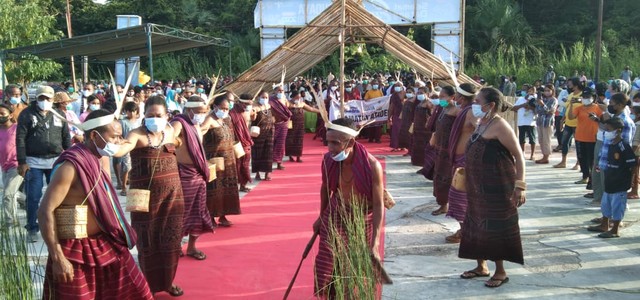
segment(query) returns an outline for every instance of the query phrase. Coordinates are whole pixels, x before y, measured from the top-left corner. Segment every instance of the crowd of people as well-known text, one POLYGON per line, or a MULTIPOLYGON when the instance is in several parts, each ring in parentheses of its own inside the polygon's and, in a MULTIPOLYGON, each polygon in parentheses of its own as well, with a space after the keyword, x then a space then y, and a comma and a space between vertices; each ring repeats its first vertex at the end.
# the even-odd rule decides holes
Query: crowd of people
POLYGON ((198 238, 219 226, 232 227, 230 216, 240 214, 240 192, 251 192, 247 185, 254 180, 271 180, 274 169, 285 170, 284 161, 302 163, 306 111, 321 116, 332 102, 373 99, 389 95, 388 121, 358 129, 350 119, 327 120, 318 116, 315 136, 328 146, 323 165, 320 215, 313 228, 321 237, 320 252, 316 260, 316 293, 328 292, 333 274, 332 253, 327 247, 327 220, 339 203, 355 192, 369 202, 367 233, 373 256, 380 260, 378 251, 384 188, 379 164, 360 140, 379 144, 385 127, 390 135, 390 149, 410 157, 411 164, 422 168, 417 172, 433 182, 433 194, 439 207, 431 213, 453 218, 460 223, 460 230, 445 238, 446 242, 460 244, 459 257, 478 261, 475 268, 461 274, 462 279, 490 276, 487 260, 494 261, 497 269, 485 285, 493 288, 508 282, 503 260, 524 264, 518 221, 518 208, 525 203, 525 142, 530 143, 530 160, 534 160, 535 146, 538 142, 543 156, 534 163, 549 164, 553 152, 561 152, 561 160, 554 168, 565 168, 573 139, 583 177, 575 182, 595 191, 586 195, 601 205, 602 214, 588 230, 600 232, 602 238, 618 237, 627 198, 637 198, 638 168, 636 161, 640 139, 634 128, 640 120, 640 93, 634 93, 624 78, 596 84, 577 77, 565 79, 546 72, 543 84, 523 85, 515 103, 509 104, 503 94, 517 94, 514 76, 500 90, 478 82, 453 86, 422 79, 411 72, 364 74, 340 83, 332 74, 325 80, 296 78, 292 83, 273 85, 273 91, 260 91, 256 96, 225 91, 214 95, 211 80, 164 81, 134 87, 125 91, 121 84, 114 87, 86 83, 79 94, 69 82, 58 93, 50 86, 40 86, 31 102, 18 85, 6 86, 0 106, 0 155, 4 190, 2 227, 18 226, 16 196, 24 177, 28 240, 34 243, 41 235, 50 251, 44 293, 55 298, 87 294, 100 298, 100 293, 121 293, 123 299, 145 299, 160 291, 179 297, 184 291, 173 283, 180 256, 203 260, 208 256, 196 247, 198 238), (54 215, 57 208, 88 204, 90 210, 86 239, 59 239, 54 215), (149 191, 148 211, 132 211, 130 226, 116 196, 128 196, 141 190, 149 191), (128 249, 138 246, 140 270, 135 265, 128 249), (517 113, 517 135, 504 114, 517 113), (98 289, 93 281, 99 281, 116 289, 98 289), (186 252, 181 251, 182 237, 189 237, 186 252), (343 100, 338 89, 342 83, 345 92, 343 100), (554 134, 559 147, 551 149, 554 134), (43 197, 44 181, 49 185, 43 197))

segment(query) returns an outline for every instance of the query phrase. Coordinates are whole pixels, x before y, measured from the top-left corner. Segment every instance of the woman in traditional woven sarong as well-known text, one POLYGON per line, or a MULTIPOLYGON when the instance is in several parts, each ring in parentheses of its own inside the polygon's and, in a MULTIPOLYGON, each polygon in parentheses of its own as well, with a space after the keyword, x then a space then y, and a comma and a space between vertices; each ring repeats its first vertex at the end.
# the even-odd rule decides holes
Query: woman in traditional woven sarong
POLYGON ((404 88, 401 81, 399 81, 394 84, 392 91, 392 94, 390 98, 389 107, 389 113, 388 124, 391 128, 390 133, 390 142, 391 152, 397 152, 402 150, 399 144, 400 139, 399 139, 401 128, 402 122, 400 118, 402 113, 405 94, 404 88))
POLYGON ((205 121, 205 128, 210 128, 204 137, 203 144, 207 158, 224 157, 224 170, 217 172, 216 180, 207 184, 207 206, 212 218, 218 217, 218 225, 225 227, 233 225, 225 216, 240 214, 240 207, 237 172, 235 153, 233 148, 236 140, 231 120, 229 117, 229 102, 224 94, 215 98, 212 109, 214 114, 209 115, 205 121))
POLYGON ((448 209, 448 199, 449 191, 453 175, 451 170, 452 166, 452 162, 449 151, 449 140, 457 114, 454 109, 454 101, 455 91, 452 86, 444 86, 440 92, 439 106, 442 107, 442 112, 436 117, 437 128, 433 134, 430 143, 435 150, 435 154, 433 182, 433 195, 435 196, 437 204, 441 206, 437 210, 432 211, 432 215, 438 215, 447 213, 448 209))
POLYGON ((418 90, 416 97, 418 103, 414 111, 413 120, 413 142, 411 150, 411 163, 415 166, 423 166, 425 157, 425 147, 431 136, 431 134, 426 131, 427 122, 430 116, 433 105, 428 99, 428 95, 425 88, 421 86, 418 90))
POLYGON ((265 174, 264 180, 269 181, 271 180, 270 173, 272 172, 273 156, 274 120, 269 102, 269 96, 267 92, 262 92, 259 96, 258 101, 253 107, 251 114, 252 123, 251 126, 256 126, 260 128, 260 132, 259 136, 253 138, 254 144, 251 151, 251 155, 252 159, 251 163, 252 167, 252 172, 256 173, 255 180, 261 180, 260 172, 264 172, 265 174))
POLYGON ((477 267, 460 275, 464 279, 491 275, 485 260, 493 260, 497 266, 494 275, 484 284, 488 287, 498 287, 509 281, 503 265, 504 260, 524 264, 518 219, 518 207, 525 203, 525 180, 524 158, 516 137, 508 122, 501 118, 497 113, 504 110, 502 95, 496 88, 483 88, 477 96, 472 108, 473 115, 479 119, 479 123, 468 144, 466 155, 466 186, 468 202, 466 217, 463 224, 461 244, 459 250, 459 258, 477 259, 477 267))
POLYGON ((407 156, 411 155, 411 151, 413 140, 413 134, 409 132, 412 125, 413 125, 414 113, 417 103, 413 87, 408 86, 405 95, 406 99, 402 107, 402 112, 400 118, 401 121, 399 135, 399 148, 404 149, 408 149, 408 152, 403 156, 407 156))
POLYGON ((294 155, 296 158, 296 162, 302 162, 301 158, 303 149, 303 145, 305 130, 305 111, 316 113, 320 113, 317 109, 313 108, 306 104, 305 104, 298 91, 293 91, 290 96, 290 100, 288 102, 288 107, 292 114, 291 120, 292 122, 292 128, 288 131, 286 140, 285 151, 285 156, 289 156, 289 161, 294 162, 294 155))
POLYGON ((271 112, 275 119, 274 126, 273 155, 273 161, 276 162, 278 170, 284 170, 285 168, 282 164, 285 151, 285 145, 288 132, 288 123, 293 115, 287 106, 287 100, 284 93, 283 87, 279 85, 275 89, 275 93, 270 99, 269 103, 271 107, 271 112))
POLYGON ((117 156, 131 151, 130 188, 150 190, 149 212, 131 212, 131 224, 138 236, 139 263, 153 293, 165 291, 174 296, 182 295, 183 291, 173 283, 181 250, 181 245, 184 205, 183 194, 175 152, 175 143, 176 135, 172 127, 167 126, 167 108, 165 99, 161 96, 151 96, 145 103, 145 117, 143 121, 143 126, 133 130, 127 136, 128 143, 122 146, 117 156))

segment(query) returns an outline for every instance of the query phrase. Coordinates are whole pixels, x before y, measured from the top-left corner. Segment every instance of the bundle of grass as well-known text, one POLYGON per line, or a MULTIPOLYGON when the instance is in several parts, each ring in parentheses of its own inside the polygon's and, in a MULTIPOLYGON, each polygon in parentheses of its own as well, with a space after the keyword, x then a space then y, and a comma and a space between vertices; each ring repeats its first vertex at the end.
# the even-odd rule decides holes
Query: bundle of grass
POLYGON ((37 296, 35 292, 31 266, 26 240, 25 232, 19 228, 15 227, 3 228, 0 234, 0 295, 5 299, 35 299, 37 296))

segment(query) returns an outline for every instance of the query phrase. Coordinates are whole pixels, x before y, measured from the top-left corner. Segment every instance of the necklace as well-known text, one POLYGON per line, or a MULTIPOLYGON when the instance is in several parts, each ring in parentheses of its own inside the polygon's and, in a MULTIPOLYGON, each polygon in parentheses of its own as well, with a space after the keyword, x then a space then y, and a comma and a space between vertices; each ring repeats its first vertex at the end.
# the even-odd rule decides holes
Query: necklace
POLYGON ((443 109, 438 117, 438 121, 441 121, 447 113, 449 111, 450 107, 448 107, 443 109))
POLYGON ((479 123, 479 125, 474 132, 471 137, 471 143, 475 143, 489 127, 495 119, 496 119, 497 115, 494 115, 484 127, 482 131, 480 131, 481 126, 479 123))
POLYGON ((159 144, 156 146, 153 145, 151 139, 150 135, 148 130, 147 129, 146 134, 148 141, 149 146, 154 149, 159 149, 162 145, 165 139, 165 133, 163 130, 162 134, 162 138, 159 144))

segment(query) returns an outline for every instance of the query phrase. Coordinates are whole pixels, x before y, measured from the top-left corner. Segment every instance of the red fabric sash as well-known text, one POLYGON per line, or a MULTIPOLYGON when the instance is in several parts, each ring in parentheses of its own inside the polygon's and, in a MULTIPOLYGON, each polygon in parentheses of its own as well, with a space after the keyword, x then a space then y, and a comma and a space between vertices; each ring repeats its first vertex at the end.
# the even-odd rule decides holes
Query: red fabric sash
POLYGON ((240 105, 236 105, 229 113, 232 121, 235 134, 236 138, 239 140, 243 147, 249 147, 254 144, 249 132, 246 122, 243 115, 244 109, 240 105))
POLYGON ((76 170, 77 177, 80 181, 84 191, 88 195, 87 202, 89 207, 94 213, 98 224, 101 230, 113 241, 119 244, 127 246, 129 249, 133 248, 137 240, 137 236, 125 218, 124 213, 120 205, 109 175, 103 169, 100 165, 98 158, 82 143, 78 143, 62 153, 54 164, 55 168, 66 161, 72 164, 76 170), (100 176, 100 183, 96 184, 100 176), (90 194, 93 187, 94 189, 90 194))
POLYGON ((271 107, 275 117, 278 122, 287 121, 292 117, 292 115, 291 111, 276 98, 275 97, 271 97, 269 103, 271 107))
POLYGON ((190 156, 196 169, 203 176, 205 180, 208 180, 210 174, 206 157, 202 142, 198 137, 198 134, 191 120, 184 114, 181 114, 174 117, 172 121, 177 121, 181 123, 184 129, 184 139, 190 156))

